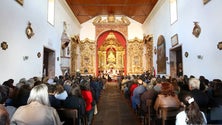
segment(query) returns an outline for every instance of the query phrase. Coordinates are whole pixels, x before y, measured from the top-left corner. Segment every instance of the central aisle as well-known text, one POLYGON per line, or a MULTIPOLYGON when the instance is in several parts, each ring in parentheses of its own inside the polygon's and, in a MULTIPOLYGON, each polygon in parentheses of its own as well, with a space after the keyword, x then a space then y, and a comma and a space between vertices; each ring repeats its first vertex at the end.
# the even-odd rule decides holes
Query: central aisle
POLYGON ((106 88, 101 95, 98 106, 98 114, 94 116, 93 125, 140 125, 139 119, 137 118, 129 104, 129 101, 125 99, 118 89, 117 84, 116 82, 108 82, 106 86, 106 88))

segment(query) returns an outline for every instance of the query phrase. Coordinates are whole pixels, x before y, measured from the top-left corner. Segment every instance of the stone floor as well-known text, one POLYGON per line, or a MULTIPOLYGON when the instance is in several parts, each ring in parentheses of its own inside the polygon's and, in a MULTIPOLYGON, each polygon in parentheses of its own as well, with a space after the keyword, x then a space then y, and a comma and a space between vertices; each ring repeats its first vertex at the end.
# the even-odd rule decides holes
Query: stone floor
POLYGON ((139 120, 135 114, 130 106, 129 101, 124 98, 124 97, 118 89, 117 84, 116 82, 111 82, 107 83, 105 90, 104 89, 101 95, 100 100, 98 104, 98 114, 94 116, 93 123, 93 125, 141 125, 140 121, 139 120))

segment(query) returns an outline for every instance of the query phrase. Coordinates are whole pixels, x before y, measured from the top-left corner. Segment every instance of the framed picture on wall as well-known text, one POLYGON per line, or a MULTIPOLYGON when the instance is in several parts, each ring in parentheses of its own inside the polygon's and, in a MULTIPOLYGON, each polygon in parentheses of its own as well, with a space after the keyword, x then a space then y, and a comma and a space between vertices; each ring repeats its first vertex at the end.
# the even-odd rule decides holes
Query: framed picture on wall
POLYGON ((176 46, 178 43, 178 34, 176 34, 172 36, 171 39, 171 43, 172 47, 176 46))
POLYGON ((24 0, 14 0, 17 2, 22 6, 23 6, 24 0))

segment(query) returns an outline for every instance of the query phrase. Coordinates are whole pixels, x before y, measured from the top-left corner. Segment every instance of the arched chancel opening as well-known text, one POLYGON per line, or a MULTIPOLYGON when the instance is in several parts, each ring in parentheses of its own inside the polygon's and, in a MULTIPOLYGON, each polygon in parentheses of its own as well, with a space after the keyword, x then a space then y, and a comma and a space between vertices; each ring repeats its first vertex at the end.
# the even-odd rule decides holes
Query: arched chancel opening
POLYGON ((126 61, 126 40, 124 36, 119 32, 111 30, 105 32, 100 35, 99 36, 97 40, 97 46, 96 65, 96 71, 97 75, 100 73, 106 73, 110 75, 111 77, 115 77, 117 75, 123 75, 127 73, 126 66, 127 62, 126 61))

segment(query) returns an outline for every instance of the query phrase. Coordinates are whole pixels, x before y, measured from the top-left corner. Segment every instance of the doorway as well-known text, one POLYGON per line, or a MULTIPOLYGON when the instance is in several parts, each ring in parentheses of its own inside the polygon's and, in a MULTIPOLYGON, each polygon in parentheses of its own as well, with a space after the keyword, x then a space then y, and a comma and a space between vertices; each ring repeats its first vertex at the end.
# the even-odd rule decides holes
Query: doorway
POLYGON ((47 77, 52 78, 55 76, 55 51, 48 48, 44 47, 43 58, 43 68, 42 73, 43 77, 47 77))
POLYGON ((171 49, 170 50, 170 74, 173 78, 177 78, 178 77, 183 76, 183 67, 182 52, 182 45, 175 47, 171 49))

